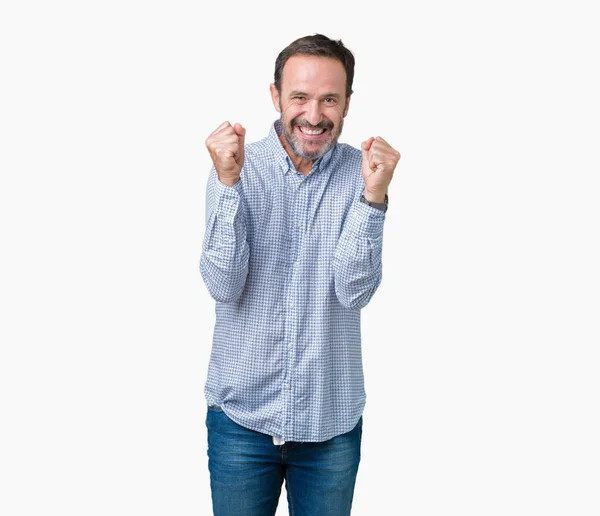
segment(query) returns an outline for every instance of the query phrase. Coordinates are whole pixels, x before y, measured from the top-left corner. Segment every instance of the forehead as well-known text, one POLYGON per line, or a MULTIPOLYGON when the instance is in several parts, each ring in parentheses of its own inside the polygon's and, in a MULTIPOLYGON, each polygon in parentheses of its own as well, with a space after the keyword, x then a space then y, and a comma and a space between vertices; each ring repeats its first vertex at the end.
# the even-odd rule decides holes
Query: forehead
POLYGON ((327 92, 338 92, 344 95, 346 84, 346 72, 341 62, 337 59, 326 57, 302 55, 294 55, 287 60, 284 66, 282 76, 282 90, 288 91, 292 90, 310 92, 317 90, 327 90, 327 92))

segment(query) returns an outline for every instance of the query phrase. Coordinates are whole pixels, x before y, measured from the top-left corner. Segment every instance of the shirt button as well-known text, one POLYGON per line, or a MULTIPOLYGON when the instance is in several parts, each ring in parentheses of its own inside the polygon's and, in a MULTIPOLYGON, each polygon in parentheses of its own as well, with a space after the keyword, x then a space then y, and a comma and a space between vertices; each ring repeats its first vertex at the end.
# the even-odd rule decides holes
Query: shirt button
POLYGON ((289 344, 288 346, 288 350, 289 348, 291 351, 292 347, 292 344, 289 344))
POLYGON ((301 228, 303 227, 301 226, 303 226, 301 222, 299 224, 298 222, 298 227, 301 228))
POLYGON ((294 304, 292 302, 290 305, 291 310, 292 309, 294 308, 294 304))
POLYGON ((286 382, 285 387, 288 391, 290 388, 289 384, 287 383, 286 382))

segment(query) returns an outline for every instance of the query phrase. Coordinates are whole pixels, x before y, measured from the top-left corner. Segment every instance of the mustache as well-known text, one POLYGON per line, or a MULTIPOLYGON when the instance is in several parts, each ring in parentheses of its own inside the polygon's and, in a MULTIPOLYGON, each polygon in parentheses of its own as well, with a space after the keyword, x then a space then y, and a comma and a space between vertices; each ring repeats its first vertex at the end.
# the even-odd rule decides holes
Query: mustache
POLYGON ((333 122, 324 120, 319 123, 320 124, 314 125, 310 124, 306 119, 300 118, 294 118, 290 123, 292 127, 296 125, 304 127, 311 129, 332 129, 334 126, 333 122))

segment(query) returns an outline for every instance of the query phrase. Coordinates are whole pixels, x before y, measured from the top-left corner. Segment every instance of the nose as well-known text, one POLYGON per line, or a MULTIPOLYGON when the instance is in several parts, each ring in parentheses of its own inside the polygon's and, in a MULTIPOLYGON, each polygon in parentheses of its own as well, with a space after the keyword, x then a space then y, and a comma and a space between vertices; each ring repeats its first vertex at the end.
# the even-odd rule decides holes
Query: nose
POLYGON ((321 120, 322 115, 321 112, 321 104, 318 99, 308 102, 306 112, 306 118, 309 123, 316 126, 321 120))

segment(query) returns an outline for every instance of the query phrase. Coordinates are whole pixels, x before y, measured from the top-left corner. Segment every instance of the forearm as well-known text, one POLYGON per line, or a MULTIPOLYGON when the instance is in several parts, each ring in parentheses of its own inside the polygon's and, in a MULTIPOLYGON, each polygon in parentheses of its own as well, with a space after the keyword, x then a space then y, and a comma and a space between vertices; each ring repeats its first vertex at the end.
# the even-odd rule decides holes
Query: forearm
POLYGON ((346 221, 335 251, 333 262, 335 292, 338 299, 342 305, 348 308, 358 310, 366 306, 382 281, 382 256, 384 212, 361 203, 357 202, 351 209, 346 221))
POLYGON ((247 230, 244 215, 241 180, 232 186, 225 185, 219 181, 214 170, 212 170, 207 190, 206 228, 200 261, 200 272, 210 295, 217 301, 227 303, 236 301, 242 293, 248 273, 249 256, 250 252, 247 240, 247 230))

